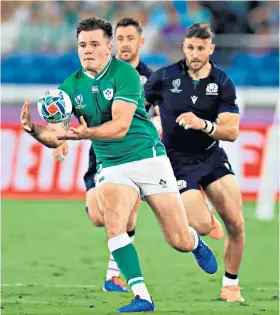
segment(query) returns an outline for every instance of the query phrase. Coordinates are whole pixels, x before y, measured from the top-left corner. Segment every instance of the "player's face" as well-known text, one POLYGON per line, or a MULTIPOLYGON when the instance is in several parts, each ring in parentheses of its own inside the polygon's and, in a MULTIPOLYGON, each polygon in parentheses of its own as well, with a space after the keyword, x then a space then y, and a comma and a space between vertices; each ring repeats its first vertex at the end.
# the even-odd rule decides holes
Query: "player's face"
POLYGON ((198 71, 203 68, 203 67, 209 60, 211 54, 213 53, 215 46, 211 41, 210 39, 190 38, 186 38, 184 42, 183 49, 184 53, 186 57, 187 64, 190 69, 194 71, 198 71))
POLYGON ((117 58, 123 60, 127 62, 130 62, 134 60, 139 54, 139 50, 142 46, 144 42, 144 39, 138 31, 135 26, 129 25, 131 26, 122 27, 118 27, 115 34, 116 38, 116 54, 117 58))
POLYGON ((79 34, 78 39, 78 53, 80 60, 81 64, 85 70, 92 72, 98 72, 103 69, 106 64, 108 60, 108 56, 109 56, 112 50, 112 46, 109 39, 105 36, 103 30, 95 30, 91 31, 83 31, 79 34))

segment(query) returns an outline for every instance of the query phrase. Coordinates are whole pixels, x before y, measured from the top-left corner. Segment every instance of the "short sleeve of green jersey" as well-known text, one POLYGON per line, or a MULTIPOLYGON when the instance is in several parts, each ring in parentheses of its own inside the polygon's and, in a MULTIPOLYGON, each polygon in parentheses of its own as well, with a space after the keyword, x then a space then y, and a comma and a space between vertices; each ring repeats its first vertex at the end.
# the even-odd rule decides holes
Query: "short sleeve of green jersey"
POLYGON ((119 100, 134 104, 137 106, 141 96, 141 89, 142 87, 140 82, 140 78, 138 72, 131 66, 127 64, 126 64, 116 78, 116 91, 113 100, 119 100))

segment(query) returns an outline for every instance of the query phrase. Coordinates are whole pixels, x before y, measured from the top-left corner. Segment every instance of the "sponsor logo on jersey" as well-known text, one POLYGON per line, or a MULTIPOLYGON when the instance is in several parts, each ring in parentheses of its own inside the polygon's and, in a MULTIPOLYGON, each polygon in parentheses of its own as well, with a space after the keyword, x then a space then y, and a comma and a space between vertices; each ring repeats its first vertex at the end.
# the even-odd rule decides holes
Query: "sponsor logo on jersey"
POLYGON ((103 91, 104 96, 107 100, 111 100, 113 97, 113 89, 111 88, 109 88, 103 91))
POLYGON ((171 92, 175 93, 179 93, 183 90, 177 89, 180 87, 181 83, 181 79, 176 79, 172 81, 173 89, 170 89, 171 92))
POLYGON ((92 93, 97 93, 98 91, 98 86, 92 86, 92 93))
POLYGON ((187 187, 187 182, 184 180, 178 180, 177 182, 177 186, 179 191, 187 187))
POLYGON ((83 97, 80 93, 80 95, 78 95, 75 97, 75 101, 77 105, 74 107, 78 109, 82 109, 86 106, 83 104, 82 105, 83 101, 83 97))
POLYGON ((145 76, 140 75, 140 81, 143 86, 147 81, 147 77, 145 76))
POLYGON ((160 179, 159 183, 162 187, 163 188, 167 188, 168 186, 167 187, 167 182, 165 180, 161 179, 160 179))
POLYGON ((191 96, 191 101, 192 99, 193 104, 195 104, 198 98, 197 96, 191 96))
POLYGON ((218 95, 218 85, 215 83, 209 83, 206 88, 206 95, 218 95))

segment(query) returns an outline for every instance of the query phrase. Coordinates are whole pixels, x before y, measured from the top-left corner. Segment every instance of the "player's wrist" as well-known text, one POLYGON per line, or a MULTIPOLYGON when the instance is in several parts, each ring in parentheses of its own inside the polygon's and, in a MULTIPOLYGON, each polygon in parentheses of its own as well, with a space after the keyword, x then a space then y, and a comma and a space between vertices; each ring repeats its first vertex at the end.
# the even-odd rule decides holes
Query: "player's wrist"
POLYGON ((216 127, 216 123, 211 122, 207 120, 203 120, 204 122, 204 127, 200 130, 203 132, 209 135, 210 136, 211 136, 215 133, 216 127))
POLYGON ((34 134, 35 132, 35 124, 32 122, 30 126, 25 126, 23 127, 24 131, 30 134, 34 134))

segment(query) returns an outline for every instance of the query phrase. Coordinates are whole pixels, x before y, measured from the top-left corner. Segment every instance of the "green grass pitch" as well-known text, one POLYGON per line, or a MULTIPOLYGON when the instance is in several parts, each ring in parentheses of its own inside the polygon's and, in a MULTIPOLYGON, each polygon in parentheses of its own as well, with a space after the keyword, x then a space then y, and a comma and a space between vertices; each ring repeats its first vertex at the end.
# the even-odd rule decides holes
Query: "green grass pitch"
MULTIPOLYGON (((108 252, 104 229, 92 227, 84 210, 84 202, 62 201, 2 201, 2 315, 92 315, 115 314, 117 308, 131 300, 132 294, 105 293, 101 290, 107 266, 108 252)), ((143 204, 139 214, 135 243, 140 258, 142 269, 146 282, 156 304, 156 314, 221 315, 271 315, 278 314, 279 293, 278 288, 278 241, 278 219, 263 223, 254 218, 254 203, 245 203, 244 214, 246 222, 246 249, 240 273, 242 293, 247 302, 233 304, 220 301, 219 296, 223 272, 222 255, 223 242, 204 238, 213 248, 220 264, 217 274, 208 276, 199 268, 191 254, 178 253, 166 244, 154 216, 148 206, 143 204)))

